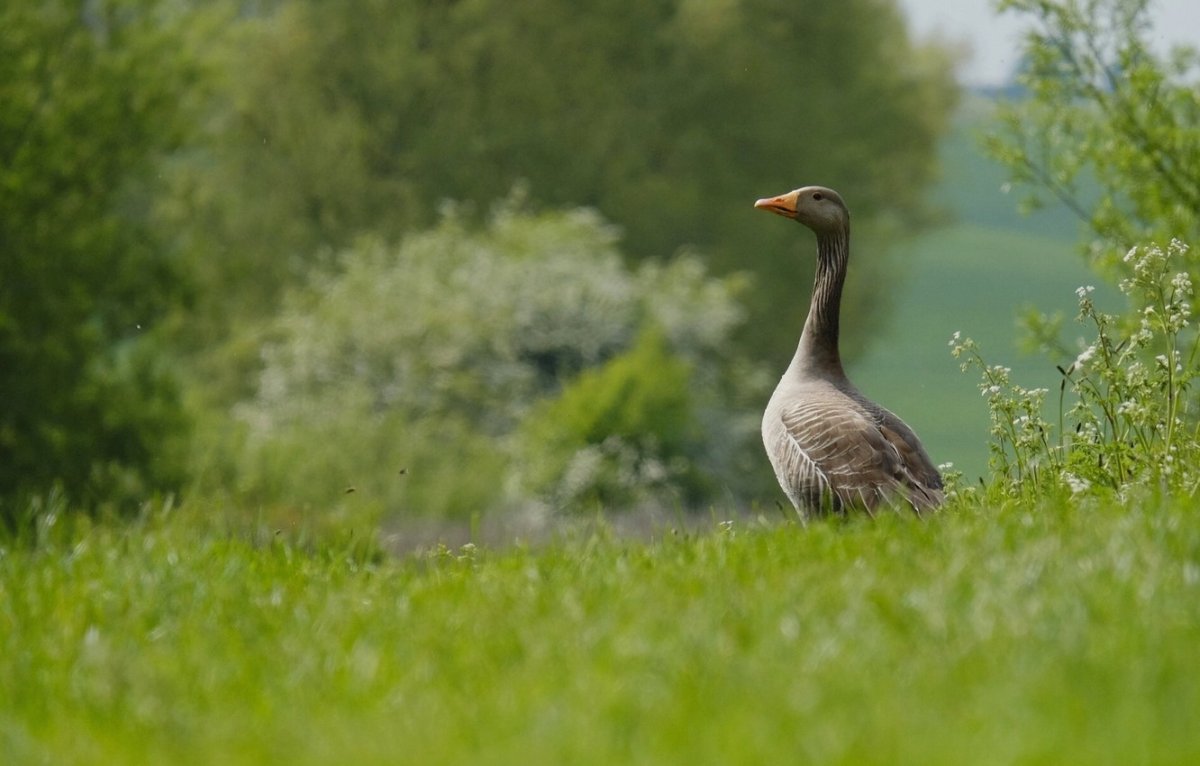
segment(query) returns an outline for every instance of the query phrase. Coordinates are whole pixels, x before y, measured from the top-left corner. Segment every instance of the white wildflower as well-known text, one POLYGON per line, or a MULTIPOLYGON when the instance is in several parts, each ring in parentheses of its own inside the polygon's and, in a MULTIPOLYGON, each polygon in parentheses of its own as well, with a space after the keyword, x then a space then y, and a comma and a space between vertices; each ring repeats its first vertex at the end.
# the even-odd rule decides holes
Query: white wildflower
POLYGON ((1074 495, 1087 491, 1091 486, 1091 482, 1084 478, 1075 475, 1069 472, 1064 472, 1062 477, 1074 495))
POLYGON ((1092 285, 1078 287, 1075 292, 1080 299, 1084 298, 1091 293, 1095 291, 1095 287, 1092 285))
POLYGON ((1187 295, 1191 295, 1193 291, 1192 283, 1189 274, 1185 272, 1180 272, 1175 274, 1171 281, 1172 288, 1179 292, 1187 295))
POLYGON ((1083 369, 1088 362, 1094 357, 1097 349, 1096 344, 1091 344, 1079 353, 1072 365, 1073 369, 1083 369))

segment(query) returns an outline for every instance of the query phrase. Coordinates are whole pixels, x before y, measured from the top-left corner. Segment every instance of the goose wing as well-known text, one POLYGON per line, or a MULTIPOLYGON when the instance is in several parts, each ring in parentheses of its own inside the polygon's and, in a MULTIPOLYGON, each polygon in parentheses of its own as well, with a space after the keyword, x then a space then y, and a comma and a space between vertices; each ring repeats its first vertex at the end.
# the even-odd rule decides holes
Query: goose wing
POLYGON ((850 506, 872 509, 888 494, 897 489, 900 460, 898 453, 887 441, 878 427, 859 408, 839 406, 814 398, 792 403, 780 411, 780 442, 777 453, 781 459, 777 472, 794 503, 816 510, 841 510, 850 506))
POLYGON ((917 441, 914 448, 901 429, 878 421, 871 412, 841 402, 833 403, 819 397, 793 402, 779 411, 780 425, 775 451, 777 476, 795 505, 819 512, 857 507, 870 511, 882 503, 889 504, 898 499, 907 499, 918 512, 935 506, 940 502, 940 489, 929 487, 921 477, 920 458, 924 453, 917 441))
POLYGON ((884 437, 895 447, 901 458, 904 474, 902 481, 909 490, 909 499, 919 511, 940 505, 943 500, 943 483, 940 474, 913 430, 896 415, 877 405, 872 405, 872 413, 884 437))

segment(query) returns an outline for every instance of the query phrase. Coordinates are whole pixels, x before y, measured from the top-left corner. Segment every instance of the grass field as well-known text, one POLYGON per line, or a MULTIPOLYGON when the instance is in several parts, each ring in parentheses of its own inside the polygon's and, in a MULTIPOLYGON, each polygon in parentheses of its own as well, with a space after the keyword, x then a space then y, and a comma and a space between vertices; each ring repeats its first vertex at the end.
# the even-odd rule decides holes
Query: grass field
POLYGON ((102 525, 39 543, 5 543, 0 552, 0 748, 6 764, 501 763, 1180 763, 1200 761, 1200 527, 1189 509, 1049 508, 1026 511, 952 511, 922 522, 896 516, 851 523, 711 525, 702 532, 631 542, 592 529, 535 549, 460 549, 407 558, 366 555, 340 545, 303 545, 272 534, 227 533, 180 518, 102 525))

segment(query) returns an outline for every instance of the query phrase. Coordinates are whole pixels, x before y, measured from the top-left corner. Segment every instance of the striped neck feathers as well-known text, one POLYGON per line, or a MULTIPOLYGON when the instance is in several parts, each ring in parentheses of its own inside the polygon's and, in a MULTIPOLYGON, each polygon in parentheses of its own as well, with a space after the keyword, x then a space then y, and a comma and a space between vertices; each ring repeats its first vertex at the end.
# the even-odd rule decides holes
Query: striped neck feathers
POLYGON ((840 307, 849 254, 849 226, 836 230, 817 233, 817 263, 810 307, 796 354, 796 360, 809 370, 828 373, 844 377, 838 346, 840 307))

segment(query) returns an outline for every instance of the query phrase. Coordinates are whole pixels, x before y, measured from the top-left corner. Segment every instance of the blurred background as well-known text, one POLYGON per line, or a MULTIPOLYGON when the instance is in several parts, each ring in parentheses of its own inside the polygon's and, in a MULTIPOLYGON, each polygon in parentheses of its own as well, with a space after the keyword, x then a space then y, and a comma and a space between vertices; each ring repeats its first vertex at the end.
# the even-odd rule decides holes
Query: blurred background
MULTIPOLYGON (((809 232, 753 210, 753 200, 814 182, 838 188, 852 208, 855 246, 842 322, 849 373, 863 390, 910 422, 935 458, 976 477, 987 472, 987 410, 973 379, 961 374, 946 345, 955 330, 974 337, 1025 380, 1055 385, 1053 364, 1021 354, 1017 317, 1028 309, 1073 312, 1075 287, 1096 282, 1077 248, 1082 221, 1062 205, 1021 212, 1004 167, 980 148, 997 128, 996 105, 1022 99, 1022 14, 998 16, 989 3, 921 0, 611 0, 607 3, 442 1, 9 0, 0 9, 0 505, 9 524, 36 498, 55 492, 81 507, 119 511, 168 493, 205 508, 269 519, 372 523, 657 508, 674 512, 774 508, 781 500, 757 437, 760 411, 792 353, 807 310, 814 244, 809 232)), ((1184 0, 1151 5, 1154 45, 1198 42, 1197 7, 1184 0)))

